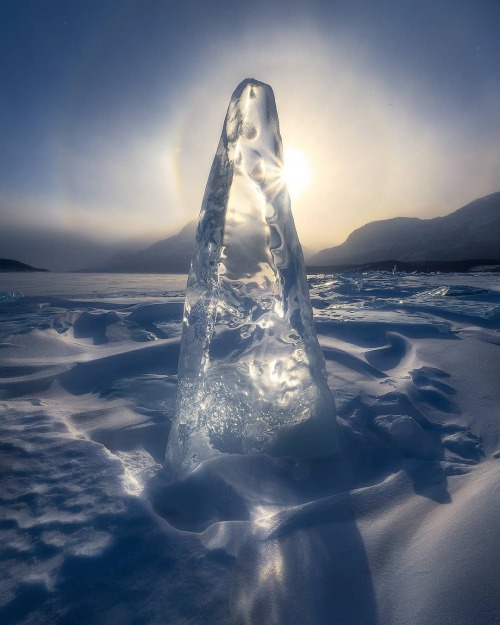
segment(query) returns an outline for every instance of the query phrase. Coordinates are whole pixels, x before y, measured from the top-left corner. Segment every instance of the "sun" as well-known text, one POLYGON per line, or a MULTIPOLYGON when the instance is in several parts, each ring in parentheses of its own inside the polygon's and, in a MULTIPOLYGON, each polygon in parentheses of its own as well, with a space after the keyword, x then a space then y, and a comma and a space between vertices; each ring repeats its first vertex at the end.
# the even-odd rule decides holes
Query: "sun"
POLYGON ((284 158, 284 164, 281 171, 281 176, 287 185, 290 196, 293 198, 298 196, 307 190, 310 185, 311 177, 311 170, 308 157, 303 151, 294 148, 290 148, 285 151, 284 158))

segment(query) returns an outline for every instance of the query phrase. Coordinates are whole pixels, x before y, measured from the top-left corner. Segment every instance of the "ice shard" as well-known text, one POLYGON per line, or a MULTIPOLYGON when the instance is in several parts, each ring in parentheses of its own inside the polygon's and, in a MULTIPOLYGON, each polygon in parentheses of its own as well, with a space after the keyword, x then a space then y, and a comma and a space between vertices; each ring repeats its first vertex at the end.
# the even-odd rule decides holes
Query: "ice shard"
POLYGON ((334 453, 337 449, 334 399, 327 384, 324 358, 315 333, 302 252, 293 220, 287 188, 281 174, 283 163, 282 144, 274 95, 270 86, 253 79, 246 79, 235 89, 230 102, 202 204, 186 295, 179 367, 179 383, 175 416, 166 452, 167 463, 179 475, 185 475, 206 459, 229 453, 266 453, 272 456, 316 457, 334 453))

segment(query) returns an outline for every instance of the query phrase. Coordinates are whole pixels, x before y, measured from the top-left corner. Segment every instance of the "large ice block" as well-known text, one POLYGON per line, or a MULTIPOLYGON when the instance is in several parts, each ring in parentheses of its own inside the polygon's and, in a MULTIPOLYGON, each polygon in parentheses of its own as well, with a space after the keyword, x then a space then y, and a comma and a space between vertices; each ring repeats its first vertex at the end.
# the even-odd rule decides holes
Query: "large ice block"
POLYGON ((283 153, 274 95, 270 86, 248 78, 238 86, 232 96, 203 199, 186 296, 179 368, 179 383, 175 416, 167 448, 166 458, 173 471, 181 475, 188 473, 204 460, 224 453, 266 453, 273 456, 315 457, 334 453, 337 448, 334 400, 327 384, 324 358, 315 331, 302 252, 292 216, 288 191, 282 175, 283 153))

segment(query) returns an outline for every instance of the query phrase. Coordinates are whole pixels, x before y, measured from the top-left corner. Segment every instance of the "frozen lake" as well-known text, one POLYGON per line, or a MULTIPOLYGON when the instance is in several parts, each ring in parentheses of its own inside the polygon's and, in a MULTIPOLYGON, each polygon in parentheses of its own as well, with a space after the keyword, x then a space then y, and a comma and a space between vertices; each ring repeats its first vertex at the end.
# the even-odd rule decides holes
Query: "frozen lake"
POLYGON ((499 622, 500 470, 500 276, 496 274, 442 274, 432 275, 375 273, 309 277, 318 337, 326 359, 329 385, 335 394, 342 454, 317 461, 273 460, 264 455, 231 455, 204 463, 181 484, 167 485, 161 469, 175 401, 185 275, 0 274, 0 461, 2 468, 0 499, 0 618, 3 624, 195 624, 406 625, 493 625, 499 622))
POLYGON ((48 295, 73 298, 112 297, 141 297, 154 296, 163 297, 172 292, 184 292, 186 287, 187 275, 171 274, 113 274, 105 273, 99 274, 93 273, 13 272, 11 273, 0 273, 0 292, 20 292, 25 295, 30 296, 48 295))

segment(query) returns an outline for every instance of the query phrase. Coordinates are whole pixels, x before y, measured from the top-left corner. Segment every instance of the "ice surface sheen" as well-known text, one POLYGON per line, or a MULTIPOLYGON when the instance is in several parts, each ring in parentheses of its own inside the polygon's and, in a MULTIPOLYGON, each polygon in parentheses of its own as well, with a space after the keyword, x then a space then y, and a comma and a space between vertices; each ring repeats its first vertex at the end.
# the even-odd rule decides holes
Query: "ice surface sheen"
POLYGON ((179 368, 179 384, 175 418, 167 449, 167 460, 175 471, 185 475, 204 460, 223 453, 267 453, 273 456, 313 457, 334 453, 337 447, 334 399, 327 385, 324 358, 315 332, 303 257, 291 212, 289 194, 281 174, 283 163, 282 145, 274 96, 271 86, 248 78, 237 87, 231 99, 203 199, 186 296, 179 368))

